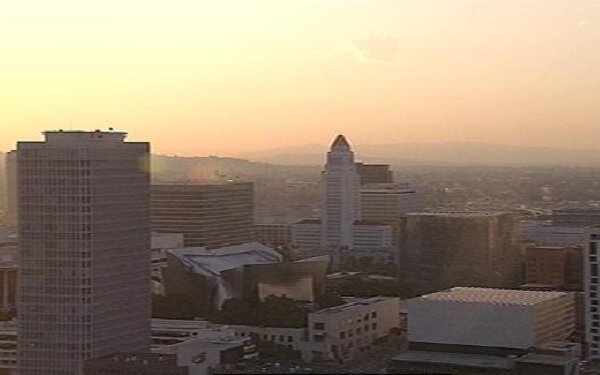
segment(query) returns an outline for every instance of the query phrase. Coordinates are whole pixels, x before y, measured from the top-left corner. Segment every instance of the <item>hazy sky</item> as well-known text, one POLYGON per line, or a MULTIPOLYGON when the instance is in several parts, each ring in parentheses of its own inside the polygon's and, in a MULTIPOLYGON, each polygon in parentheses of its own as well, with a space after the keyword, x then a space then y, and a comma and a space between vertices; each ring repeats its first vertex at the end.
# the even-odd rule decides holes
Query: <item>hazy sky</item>
POLYGON ((600 136, 600 0, 218 0, 0 0, 0 151, 12 148, 16 140, 36 140, 43 129, 87 129, 112 127, 129 131, 133 140, 151 140, 155 152, 176 154, 237 154, 246 151, 298 144, 327 142, 340 131, 356 143, 429 142, 460 140, 573 147, 597 147, 600 136))

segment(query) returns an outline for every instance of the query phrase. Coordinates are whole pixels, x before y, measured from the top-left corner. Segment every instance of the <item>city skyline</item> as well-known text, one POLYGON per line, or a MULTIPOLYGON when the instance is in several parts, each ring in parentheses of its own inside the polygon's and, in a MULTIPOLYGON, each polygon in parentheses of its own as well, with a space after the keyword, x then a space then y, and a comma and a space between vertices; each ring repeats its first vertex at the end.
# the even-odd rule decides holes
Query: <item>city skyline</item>
POLYGON ((9 151, 18 139, 37 139, 40 129, 127 129, 133 138, 152 141, 156 153, 186 155, 233 155, 271 148, 274 143, 283 146, 319 143, 339 133, 350 135, 356 145, 413 142, 474 141, 492 143, 583 148, 596 148, 595 139, 600 135, 597 79, 600 67, 600 1, 592 0, 549 2, 540 0, 485 2, 471 0, 439 1, 266 1, 197 2, 178 0, 172 3, 110 0, 95 4, 64 0, 48 4, 41 0, 5 3, 0 8, 0 31, 11 38, 0 38, 0 47, 4 53, 0 60, 1 150, 9 151))

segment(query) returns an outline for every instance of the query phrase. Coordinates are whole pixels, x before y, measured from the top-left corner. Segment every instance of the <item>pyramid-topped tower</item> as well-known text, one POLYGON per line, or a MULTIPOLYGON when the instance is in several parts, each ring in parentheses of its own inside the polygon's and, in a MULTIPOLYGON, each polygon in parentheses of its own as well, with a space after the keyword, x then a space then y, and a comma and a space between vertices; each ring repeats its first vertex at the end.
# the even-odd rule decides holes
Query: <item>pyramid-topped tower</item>
POLYGON ((354 154, 347 139, 342 135, 338 135, 332 144, 331 149, 327 155, 327 162, 322 175, 322 247, 333 251, 342 248, 353 248, 353 224, 361 218, 360 205, 360 178, 355 165, 354 154))

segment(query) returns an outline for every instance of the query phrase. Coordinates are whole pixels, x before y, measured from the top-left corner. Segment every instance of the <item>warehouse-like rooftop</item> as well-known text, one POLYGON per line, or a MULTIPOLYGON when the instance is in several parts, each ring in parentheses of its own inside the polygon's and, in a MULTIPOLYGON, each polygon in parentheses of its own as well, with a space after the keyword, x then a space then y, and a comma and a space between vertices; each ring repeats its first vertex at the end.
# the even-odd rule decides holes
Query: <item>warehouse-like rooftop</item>
POLYGON ((426 295, 418 298, 424 300, 437 301, 460 302, 480 303, 504 305, 516 305, 531 306, 558 298, 566 296, 566 292, 540 291, 532 291, 468 287, 455 287, 447 290, 426 295))

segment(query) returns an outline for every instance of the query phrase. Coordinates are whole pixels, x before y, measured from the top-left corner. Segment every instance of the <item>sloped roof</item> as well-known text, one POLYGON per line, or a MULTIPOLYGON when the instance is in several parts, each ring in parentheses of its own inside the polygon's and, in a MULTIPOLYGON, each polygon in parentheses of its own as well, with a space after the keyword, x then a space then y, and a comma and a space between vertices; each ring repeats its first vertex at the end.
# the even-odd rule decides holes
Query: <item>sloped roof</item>
POLYGON ((244 265, 278 263, 282 262, 282 256, 276 251, 271 248, 257 242, 253 242, 240 245, 208 250, 202 247, 191 247, 167 250, 168 252, 176 257, 182 263, 191 269, 193 272, 201 274, 210 274, 216 276, 225 271, 239 267, 244 265))
POLYGON ((332 149, 345 149, 349 150, 350 149, 350 145, 345 136, 341 134, 337 136, 332 145, 332 149))

